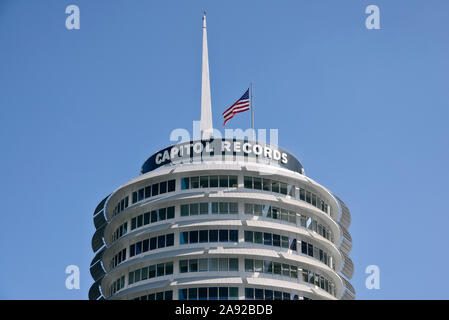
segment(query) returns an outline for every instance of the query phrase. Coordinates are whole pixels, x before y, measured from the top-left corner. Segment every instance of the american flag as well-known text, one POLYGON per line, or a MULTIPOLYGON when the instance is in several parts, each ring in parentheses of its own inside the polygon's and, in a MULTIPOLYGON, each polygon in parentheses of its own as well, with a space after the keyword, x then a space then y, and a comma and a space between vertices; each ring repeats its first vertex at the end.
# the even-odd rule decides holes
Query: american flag
POLYGON ((222 114, 224 118, 223 128, 226 124, 231 118, 233 118, 235 114, 250 110, 249 103, 249 88, 242 96, 239 100, 238 100, 222 114))

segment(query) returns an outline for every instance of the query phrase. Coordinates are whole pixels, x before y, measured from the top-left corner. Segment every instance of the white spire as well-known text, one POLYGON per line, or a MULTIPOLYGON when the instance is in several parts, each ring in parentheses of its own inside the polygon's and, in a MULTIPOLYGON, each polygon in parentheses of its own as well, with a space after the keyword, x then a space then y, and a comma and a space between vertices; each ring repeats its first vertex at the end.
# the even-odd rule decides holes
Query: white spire
POLYGON ((203 21, 203 37, 202 60, 202 77, 201 100, 201 120, 200 125, 201 135, 202 139, 208 139, 212 136, 213 130, 212 119, 211 102, 210 83, 209 70, 208 53, 207 38, 206 17, 206 13, 204 10, 203 21))

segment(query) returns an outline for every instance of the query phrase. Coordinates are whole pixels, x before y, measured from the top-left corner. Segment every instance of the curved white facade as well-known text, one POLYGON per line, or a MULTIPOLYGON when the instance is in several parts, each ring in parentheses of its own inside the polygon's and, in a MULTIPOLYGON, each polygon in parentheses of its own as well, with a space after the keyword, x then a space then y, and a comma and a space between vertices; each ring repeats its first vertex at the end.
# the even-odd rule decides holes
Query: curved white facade
POLYGON ((231 159, 219 156, 207 161, 159 163, 159 167, 142 174, 114 191, 99 204, 94 213, 94 222, 97 229, 92 240, 92 247, 96 254, 91 264, 91 273, 95 282, 89 292, 89 299, 290 299, 355 299, 355 292, 348 280, 353 275, 353 263, 349 257, 352 241, 347 230, 350 224, 349 211, 342 201, 328 190, 299 171, 290 170, 276 162, 251 161, 236 154, 231 159))

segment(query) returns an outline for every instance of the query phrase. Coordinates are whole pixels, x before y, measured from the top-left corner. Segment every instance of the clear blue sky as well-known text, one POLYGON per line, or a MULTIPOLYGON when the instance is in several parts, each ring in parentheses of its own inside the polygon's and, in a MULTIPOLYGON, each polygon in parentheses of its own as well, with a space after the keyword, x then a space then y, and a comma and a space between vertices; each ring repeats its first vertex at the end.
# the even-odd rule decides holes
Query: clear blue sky
MULTIPOLYGON (((280 144, 301 159, 308 175, 340 196, 351 209, 353 220, 350 230, 354 244, 351 256, 355 264, 354 286, 360 299, 387 299, 448 298, 448 240, 449 82, 448 1, 377 0, 341 1, 326 0, 308 1, 212 1, 0 0, 0 193, 2 197, 0 279, 0 299, 85 299, 92 282, 88 268, 93 255, 90 245, 93 230, 92 213, 99 201, 114 189, 138 175, 141 164, 152 153, 169 144, 169 134, 173 128, 190 128, 200 115, 201 45, 201 16, 204 9, 208 12, 209 49, 214 123, 220 128, 222 111, 241 95, 251 80, 255 82, 256 128, 280 128, 280 144), (77 4, 81 11, 81 30, 69 31, 65 28, 65 7, 70 4, 77 4), (81 290, 65 289, 65 267, 71 263, 81 267, 81 290), (365 25, 365 7, 370 4, 379 5, 381 15, 381 30, 366 30, 365 25), (379 265, 381 272, 381 290, 365 289, 365 267, 372 264, 379 265)), ((249 122, 248 114, 231 120, 231 127, 246 127, 249 122)))

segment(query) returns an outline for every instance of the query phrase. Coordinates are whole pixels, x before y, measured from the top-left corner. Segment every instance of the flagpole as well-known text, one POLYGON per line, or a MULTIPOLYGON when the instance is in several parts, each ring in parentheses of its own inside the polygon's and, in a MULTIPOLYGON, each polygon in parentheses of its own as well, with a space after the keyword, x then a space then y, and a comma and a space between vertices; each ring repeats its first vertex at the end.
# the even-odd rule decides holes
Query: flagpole
POLYGON ((253 98, 253 83, 252 80, 250 84, 251 98, 251 125, 252 131, 253 141, 255 141, 254 122, 254 115, 253 98))

